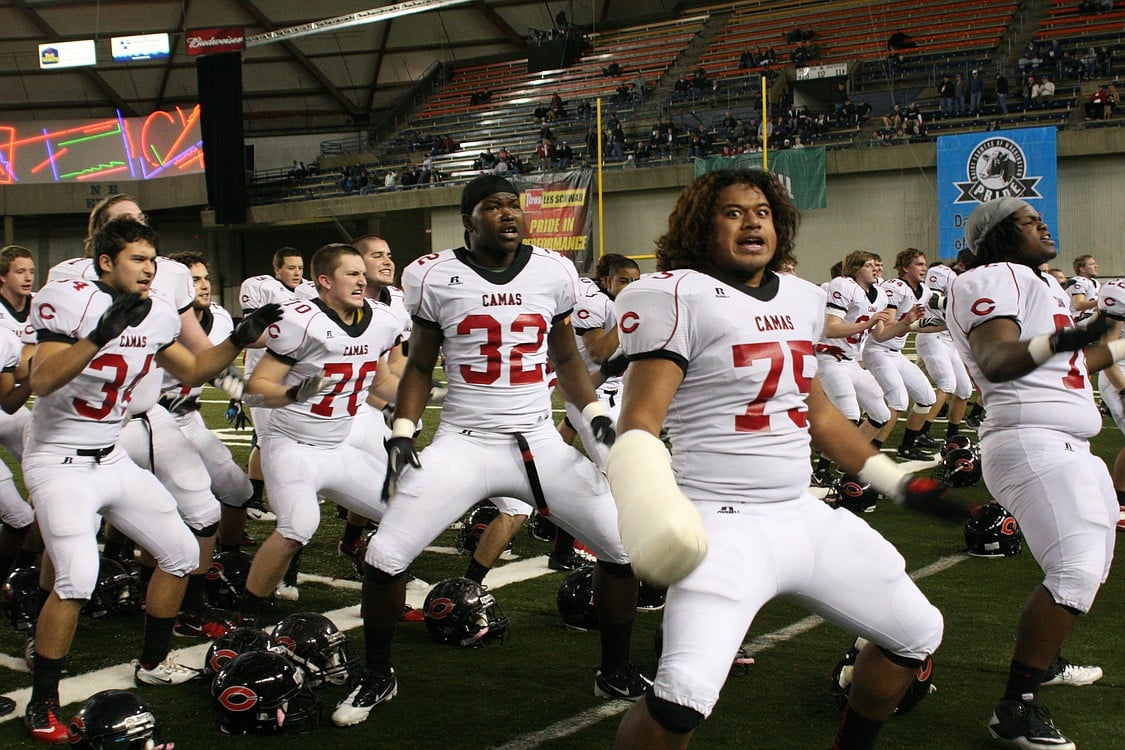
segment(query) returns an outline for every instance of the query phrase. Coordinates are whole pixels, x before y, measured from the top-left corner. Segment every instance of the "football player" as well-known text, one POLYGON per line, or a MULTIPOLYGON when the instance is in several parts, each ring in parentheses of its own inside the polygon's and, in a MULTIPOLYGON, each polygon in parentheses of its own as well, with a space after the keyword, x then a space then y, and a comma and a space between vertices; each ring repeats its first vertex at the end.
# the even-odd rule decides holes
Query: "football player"
POLYGON ((1075 274, 1064 288, 1070 297, 1070 308, 1077 320, 1081 321, 1093 314, 1097 307, 1097 295, 1100 285, 1096 277, 1098 273, 1098 265, 1094 256, 1087 254, 1076 257, 1073 263, 1075 274))
MULTIPOLYGON (((1102 420, 1093 398, 1089 375, 1125 355, 1125 340, 1097 344, 1109 326, 1105 316, 1094 317, 1086 327, 1075 327, 1067 295, 1053 278, 1037 268, 1057 255, 1051 232, 1034 206, 1010 196, 978 205, 969 216, 965 232, 970 267, 952 283, 949 319, 952 338, 981 393, 988 416, 980 430, 984 480, 991 495, 1016 517, 1029 549, 1045 574, 1031 593, 1019 617, 1007 685, 987 725, 991 736, 1021 747, 1048 747, 1069 750, 1076 747, 1055 727, 1039 701, 1039 692, 1079 616, 1089 610, 1109 571, 1113 554, 1118 508, 1110 476, 1102 460, 1091 453, 1089 439, 1100 431, 1102 420)), ((1089 670, 1090 682, 1101 676, 1100 668, 1078 667, 1063 663, 1061 673, 1089 670)))
MULTIPOLYGON (((906 421, 905 430, 897 455, 903 460, 929 460, 933 453, 918 443, 924 423, 936 399, 933 387, 918 367, 903 354, 907 336, 903 334, 884 340, 870 339, 863 351, 863 366, 873 375, 881 388, 891 414, 890 419, 877 435, 876 446, 880 447, 897 422, 899 414, 905 411, 910 402, 914 404, 906 421)), ((908 317, 912 319, 909 330, 922 331, 921 324, 930 296, 930 291, 924 282, 927 269, 925 255, 914 247, 898 252, 895 263, 898 277, 884 281, 879 288, 887 297, 887 308, 895 311, 895 322, 908 317)))
MULTIPOLYGON (((1125 433, 1125 366, 1119 363, 1114 367, 1109 367, 1099 372, 1099 392, 1102 400, 1119 430, 1125 433)), ((1125 336, 1125 279, 1115 279, 1100 286, 1097 303, 1099 312, 1111 318, 1114 324, 1104 339, 1105 343, 1125 336)), ((1112 469, 1112 477, 1120 508, 1120 513, 1117 528, 1118 532, 1125 532, 1125 446, 1117 454, 1112 469)))
POLYGON ((152 285, 156 270, 156 233, 131 217, 108 221, 90 240, 99 284, 78 277, 47 283, 34 300, 31 318, 38 340, 31 373, 31 386, 38 398, 27 432, 23 469, 28 490, 36 499, 36 517, 55 570, 54 586, 37 621, 32 693, 24 719, 34 739, 51 743, 66 742, 67 727, 59 718, 58 684, 77 625, 79 612, 97 582, 99 514, 153 554, 158 565, 147 593, 143 646, 134 673, 137 684, 165 685, 182 683, 197 676, 197 672, 177 664, 169 655, 173 625, 183 597, 187 574, 199 566, 199 544, 179 515, 176 500, 153 474, 137 466, 117 444, 132 391, 156 363, 186 383, 199 384, 221 372, 247 343, 255 341, 278 312, 269 308, 243 322, 226 342, 195 355, 177 340, 181 319, 170 298, 152 285))
POLYGON ((926 282, 932 293, 928 312, 932 317, 927 320, 927 328, 933 331, 916 337, 916 350, 933 382, 936 399, 922 427, 922 433, 928 436, 931 425, 937 419, 943 407, 948 403, 946 441, 959 433, 969 399, 973 391, 973 385, 968 373, 950 338, 945 322, 947 291, 958 273, 952 268, 936 261, 927 269, 926 282))
POLYGON ((385 509, 374 489, 385 474, 385 454, 364 451, 347 442, 354 416, 372 388, 382 399, 392 398, 397 380, 389 371, 387 354, 398 345, 402 330, 401 318, 386 305, 370 303, 364 296, 366 281, 364 260, 352 245, 336 243, 317 249, 311 263, 319 294, 314 301, 297 300, 283 305, 284 317, 268 330, 266 351, 252 371, 244 400, 248 406, 270 410, 269 423, 260 443, 267 491, 277 518, 277 528, 256 552, 238 615, 241 623, 256 623, 262 602, 280 584, 293 556, 312 539, 320 523, 318 495, 322 494, 365 518, 380 519, 385 509))
POLYGON ((364 721, 374 706, 395 696, 398 684, 391 660, 395 627, 405 601, 405 571, 426 545, 482 497, 513 496, 549 509, 555 522, 583 539, 599 556, 595 577, 603 661, 595 679, 595 694, 636 700, 649 685, 629 659, 637 583, 618 537, 615 510, 604 478, 594 464, 563 442, 551 421, 547 366, 549 356, 565 391, 581 407, 599 442, 613 441, 613 424, 598 402, 567 319, 574 307, 579 281, 572 263, 561 255, 522 243, 526 230, 518 191, 501 176, 483 175, 468 183, 462 191, 461 206, 466 246, 421 257, 404 271, 403 285, 414 322, 406 370, 398 388, 384 491, 389 507, 366 553, 363 598, 366 668, 362 679, 332 713, 335 724, 346 727, 364 721), (439 352, 444 353, 449 388, 437 434, 420 459, 414 448, 414 428, 428 400, 439 352))
MULTIPOLYGON (((913 680, 913 672, 938 648, 943 631, 942 618, 904 571, 904 560, 894 547, 853 513, 828 506, 809 495, 811 441, 846 470, 896 500, 940 492, 933 480, 908 478, 889 457, 881 455, 834 406, 820 386, 814 349, 825 323, 825 294, 814 285, 776 270, 793 253, 798 214, 781 182, 766 171, 714 171, 700 177, 682 193, 657 248, 658 271, 628 286, 615 301, 622 345, 629 358, 618 439, 608 454, 607 472, 619 511, 623 541, 642 579, 670 585, 664 611, 664 644, 653 688, 621 720, 614 747, 659 750, 688 747, 694 730, 712 710, 747 631, 760 607, 777 596, 791 595, 821 617, 873 641, 859 654, 851 696, 834 745, 837 750, 869 748, 913 680), (658 434, 666 428, 673 446, 672 460, 658 434)), ((865 254, 846 266, 873 274, 871 259, 865 254)))

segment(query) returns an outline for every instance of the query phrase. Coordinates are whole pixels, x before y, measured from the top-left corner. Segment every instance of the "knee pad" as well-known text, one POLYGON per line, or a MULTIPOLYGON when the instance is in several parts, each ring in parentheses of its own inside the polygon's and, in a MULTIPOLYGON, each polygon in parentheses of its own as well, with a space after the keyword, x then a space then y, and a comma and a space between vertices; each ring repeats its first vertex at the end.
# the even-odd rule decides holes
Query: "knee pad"
POLYGON ((207 538, 216 534, 220 523, 217 521, 197 529, 189 527, 193 535, 200 538, 207 538))
POLYGON ((405 571, 395 574, 389 574, 365 562, 363 567, 364 571, 364 580, 373 584, 383 586, 391 585, 402 578, 405 574, 405 571))
POLYGON ((656 696, 651 688, 645 694, 645 703, 650 714, 661 727, 670 732, 681 735, 689 733, 699 726, 704 719, 704 715, 693 709, 669 702, 656 696))
POLYGON ((626 563, 614 563, 598 559, 597 563, 598 567, 604 571, 608 575, 619 578, 626 578, 633 577, 634 573, 630 564, 626 563))
POLYGON ((933 406, 932 402, 929 404, 921 404, 915 403, 912 410, 916 413, 923 415, 928 415, 931 410, 933 406))
POLYGON ((926 659, 918 659, 897 654, 882 646, 877 647, 887 659, 898 666, 912 670, 917 670, 925 664, 926 659))
POLYGON ((873 419, 869 416, 867 416, 866 421, 873 426, 876 430, 880 429, 885 426, 886 422, 879 422, 873 419))

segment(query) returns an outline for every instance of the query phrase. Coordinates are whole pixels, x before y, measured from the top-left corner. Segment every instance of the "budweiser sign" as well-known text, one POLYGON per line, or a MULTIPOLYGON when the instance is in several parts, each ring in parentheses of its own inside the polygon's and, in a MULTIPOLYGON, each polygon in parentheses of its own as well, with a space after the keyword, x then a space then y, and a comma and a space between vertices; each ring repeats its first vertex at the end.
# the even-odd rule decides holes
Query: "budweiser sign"
POLYGON ((240 27, 224 27, 220 28, 193 30, 186 32, 186 51, 189 56, 193 56, 205 54, 241 51, 246 49, 244 29, 240 27))

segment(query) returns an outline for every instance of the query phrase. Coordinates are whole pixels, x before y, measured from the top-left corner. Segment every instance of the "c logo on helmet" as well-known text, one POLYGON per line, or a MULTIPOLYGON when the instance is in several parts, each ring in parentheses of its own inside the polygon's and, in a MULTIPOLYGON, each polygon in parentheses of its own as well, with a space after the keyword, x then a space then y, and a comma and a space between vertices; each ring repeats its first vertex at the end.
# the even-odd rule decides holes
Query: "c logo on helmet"
POLYGON ((917 680, 923 682, 931 678, 933 669, 933 663, 932 658, 927 657, 924 662, 916 671, 915 676, 917 680))
POLYGON ((239 654, 231 649, 218 649, 212 656, 210 663, 211 668, 216 672, 221 671, 223 667, 239 654))
POLYGON ((993 312, 996 307, 995 301, 989 298, 982 298, 975 301, 970 308, 972 313, 979 316, 987 315, 993 312))
POLYGON ((842 491, 851 497, 857 498, 862 496, 864 493, 863 487, 854 482, 848 482, 842 485, 842 491))
POLYGON ((974 468, 974 460, 967 458, 960 458, 955 461, 954 472, 958 472, 962 471, 971 472, 974 468))
POLYGON ((216 580, 221 580, 223 577, 224 566, 218 562, 212 562, 209 566, 206 575, 207 580, 215 581, 216 580))
POLYGON ((275 636, 275 641, 281 646, 293 652, 296 648, 296 641, 290 636, 283 635, 281 636, 275 636))
POLYGON ((1018 527, 1018 523, 1014 517, 1006 517, 1002 522, 999 529, 1000 533, 1006 536, 1013 536, 1016 534, 1018 527))
POLYGON ((434 599, 430 604, 427 613, 430 617, 436 620, 440 620, 449 616, 455 608, 453 601, 447 597, 440 597, 434 599))
POLYGON ((76 744, 81 741, 86 729, 84 719, 80 716, 74 716, 69 723, 68 728, 69 740, 71 744, 76 744))
POLYGON ((227 709, 236 712, 241 712, 250 710, 258 703, 259 698, 253 690, 244 686, 233 686, 224 690, 218 697, 219 702, 227 709))
POLYGON ((619 326, 621 331, 628 334, 634 332, 639 326, 639 315, 633 311, 629 311, 622 316, 619 322, 619 326))

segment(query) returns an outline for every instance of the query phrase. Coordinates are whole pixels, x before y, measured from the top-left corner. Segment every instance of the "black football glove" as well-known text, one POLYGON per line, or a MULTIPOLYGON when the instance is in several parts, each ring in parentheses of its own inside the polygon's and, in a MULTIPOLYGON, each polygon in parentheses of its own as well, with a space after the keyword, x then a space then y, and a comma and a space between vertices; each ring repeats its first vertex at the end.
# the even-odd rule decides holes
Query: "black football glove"
POLYGON ((607 447, 611 447, 616 442, 616 432, 612 421, 609 416, 602 415, 594 417, 591 421, 591 430, 596 440, 607 447))
POLYGON ((903 489, 903 498, 901 504, 908 509, 952 523, 961 523, 969 518, 973 503, 968 499, 953 492, 950 484, 925 476, 913 476, 908 479, 903 489))
POLYGON ((623 375, 627 368, 629 363, 628 359, 624 354, 609 358, 601 364, 599 368, 601 375, 607 379, 623 375))
POLYGON ((240 400, 230 399, 226 415, 228 423, 232 425, 235 430, 241 430, 245 429, 248 423, 248 416, 240 400))
POLYGON ((126 328, 138 325, 143 321, 151 308, 151 299, 141 297, 140 293, 128 293, 119 295, 100 317, 93 331, 87 336, 99 349, 120 335, 126 328))
POLYGON ((396 493, 401 475, 407 465, 417 468, 421 468, 421 463, 418 455, 413 437, 393 437, 386 441, 385 445, 388 453, 387 466, 385 480, 382 490, 382 500, 387 501, 396 493))
POLYGON ((1076 351, 1099 341, 1112 327, 1112 323, 1107 316, 1096 314, 1083 326, 1059 330, 1052 334, 1050 338, 1051 349, 1055 352, 1076 351))
POLYGON ((230 336, 230 341, 238 348, 244 348, 256 342, 270 325, 281 319, 282 315, 282 310, 280 305, 276 303, 269 303, 255 310, 241 321, 230 336))

